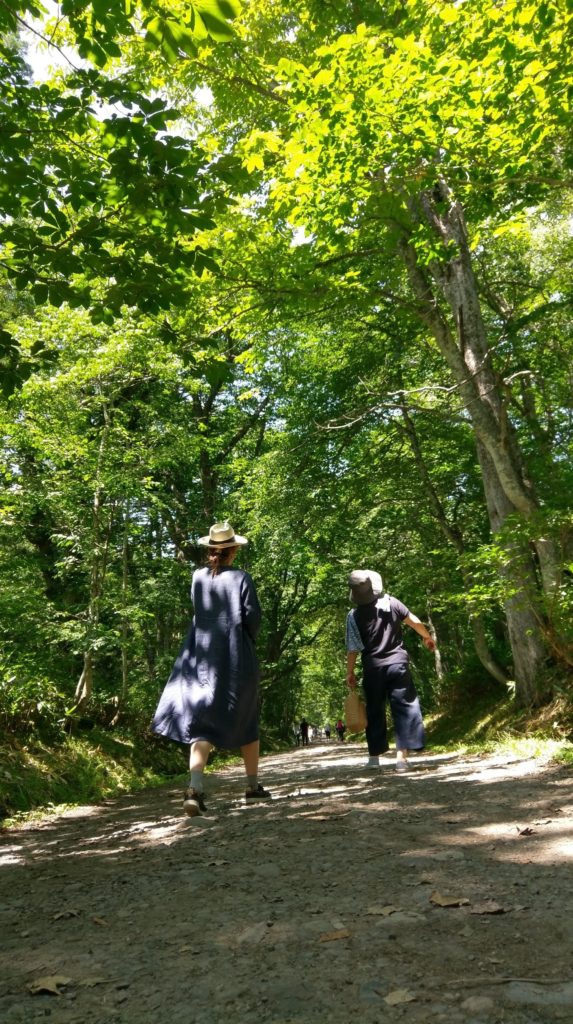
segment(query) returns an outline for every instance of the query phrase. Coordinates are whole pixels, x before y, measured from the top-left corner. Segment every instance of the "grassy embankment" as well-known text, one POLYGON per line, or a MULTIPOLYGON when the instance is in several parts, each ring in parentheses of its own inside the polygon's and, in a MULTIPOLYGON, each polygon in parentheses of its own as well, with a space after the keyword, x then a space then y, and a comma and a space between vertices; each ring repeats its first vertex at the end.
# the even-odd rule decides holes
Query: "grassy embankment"
MULTIPOLYGON (((180 780, 183 786, 186 776, 186 752, 179 745, 147 736, 138 740, 102 729, 94 728, 56 743, 34 738, 11 737, 0 743, 0 825, 6 827, 24 822, 34 816, 42 816, 74 805, 91 804, 124 793, 164 784, 169 780, 180 780)), ((241 760, 237 755, 213 753, 207 770, 241 760)))
POLYGON ((477 697, 460 695, 458 701, 425 718, 431 751, 435 752, 482 753, 511 753, 519 757, 537 757, 550 761, 573 764, 573 705, 561 697, 541 708, 516 710, 512 697, 498 698, 499 690, 493 689, 477 697))
POLYGON ((15 823, 31 811, 49 812, 57 807, 93 803, 105 798, 166 782, 166 775, 173 775, 184 766, 167 751, 146 751, 147 744, 142 745, 104 730, 94 729, 86 733, 67 737, 60 742, 47 741, 34 736, 27 740, 17 737, 12 737, 0 745, 0 817, 4 824, 15 823))
MULTIPOLYGON (((62 743, 49 745, 38 740, 4 742, 0 747, 0 817, 5 825, 17 824, 35 814, 45 814, 66 806, 95 803, 118 794, 165 783, 168 778, 184 778, 185 758, 183 751, 175 745, 146 738, 138 742, 103 730, 95 729, 85 734, 66 738, 62 743)), ((478 698, 462 699, 426 718, 430 750, 464 753, 491 752, 510 752, 517 756, 534 756, 549 760, 573 763, 573 708, 562 699, 534 712, 517 712, 510 698, 501 699, 498 694, 484 693, 478 698)), ((213 762, 213 767, 228 759, 219 755, 213 762)))

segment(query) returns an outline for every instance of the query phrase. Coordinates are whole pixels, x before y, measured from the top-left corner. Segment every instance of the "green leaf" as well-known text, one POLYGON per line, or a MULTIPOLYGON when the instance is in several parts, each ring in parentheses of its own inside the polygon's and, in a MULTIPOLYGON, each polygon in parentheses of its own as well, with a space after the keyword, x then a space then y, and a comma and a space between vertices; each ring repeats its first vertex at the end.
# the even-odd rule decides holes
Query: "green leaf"
POLYGON ((0 355, 3 358, 10 353, 16 348, 14 340, 11 334, 3 329, 0 329, 0 355))
POLYGON ((446 24, 452 24, 459 20, 461 11, 452 3, 448 3, 439 10, 439 18, 446 24))
POLYGON ((153 50, 159 48, 169 63, 174 63, 179 59, 181 51, 191 56, 196 56, 197 52, 195 33, 175 20, 159 17, 155 17, 146 23, 145 45, 153 50))
POLYGON ((235 33, 229 21, 233 19, 238 12, 233 10, 234 5, 228 2, 222 2, 222 0, 197 0, 194 6, 210 36, 217 41, 226 41, 233 38, 235 33))
POLYGON ((38 281, 34 284, 32 290, 35 302, 39 305, 45 303, 48 299, 48 291, 49 293, 48 285, 42 282, 38 281))

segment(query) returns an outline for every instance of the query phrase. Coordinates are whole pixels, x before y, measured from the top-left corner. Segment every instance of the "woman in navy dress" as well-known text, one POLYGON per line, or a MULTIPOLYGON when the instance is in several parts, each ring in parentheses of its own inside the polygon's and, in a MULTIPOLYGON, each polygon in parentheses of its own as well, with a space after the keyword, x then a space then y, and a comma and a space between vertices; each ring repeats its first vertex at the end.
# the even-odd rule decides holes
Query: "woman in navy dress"
POLYGON ((247 801, 268 799, 271 794, 258 783, 259 741, 258 716, 258 693, 259 671, 255 642, 260 625, 261 612, 253 580, 247 572, 232 566, 240 547, 248 543, 247 539, 234 533, 233 528, 226 522, 213 525, 208 536, 200 538, 199 543, 208 549, 208 564, 193 574, 191 593, 194 615, 183 646, 160 700, 152 722, 152 730, 156 733, 182 743, 190 744, 190 781, 184 797, 184 811, 192 817, 205 811, 203 773, 212 747, 240 748, 248 780, 247 801))

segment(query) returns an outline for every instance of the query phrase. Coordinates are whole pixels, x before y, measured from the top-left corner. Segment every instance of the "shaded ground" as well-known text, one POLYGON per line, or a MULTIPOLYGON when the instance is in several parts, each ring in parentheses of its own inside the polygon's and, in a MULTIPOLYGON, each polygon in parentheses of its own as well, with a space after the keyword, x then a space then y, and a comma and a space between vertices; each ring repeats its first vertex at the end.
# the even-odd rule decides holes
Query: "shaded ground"
POLYGON ((569 769, 498 757, 468 758, 421 755, 408 776, 397 776, 389 758, 378 772, 366 772, 364 747, 330 744, 265 758, 261 775, 273 792, 272 803, 244 807, 242 770, 234 767, 209 778, 209 816, 191 820, 180 815, 181 791, 168 787, 83 808, 0 837, 0 1021, 15 1024, 48 1017, 53 1024, 207 1024, 270 1021, 280 1024, 399 1020, 412 1024, 429 1021, 470 1024, 530 1024, 573 1020, 573 780, 569 769), (27 987, 39 978, 67 977, 68 981, 46 983, 62 994, 32 994, 27 987), (439 906, 454 899, 461 906, 439 906))

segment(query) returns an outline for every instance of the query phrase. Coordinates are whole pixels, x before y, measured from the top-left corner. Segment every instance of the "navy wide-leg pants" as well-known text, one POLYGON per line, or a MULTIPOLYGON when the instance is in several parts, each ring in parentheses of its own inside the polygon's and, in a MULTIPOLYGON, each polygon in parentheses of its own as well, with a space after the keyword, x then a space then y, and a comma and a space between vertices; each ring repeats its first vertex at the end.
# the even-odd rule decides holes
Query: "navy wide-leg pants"
POLYGON ((408 665, 404 662, 387 665, 383 667, 365 669, 363 679, 368 724, 366 730, 366 735, 369 754, 375 756, 383 753, 389 749, 386 720, 386 700, 390 702, 390 709, 394 726, 396 747, 403 750, 421 750, 425 744, 425 734, 420 704, 408 665))

